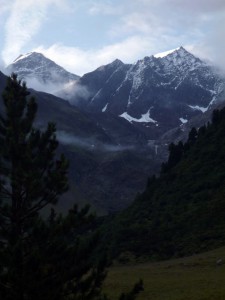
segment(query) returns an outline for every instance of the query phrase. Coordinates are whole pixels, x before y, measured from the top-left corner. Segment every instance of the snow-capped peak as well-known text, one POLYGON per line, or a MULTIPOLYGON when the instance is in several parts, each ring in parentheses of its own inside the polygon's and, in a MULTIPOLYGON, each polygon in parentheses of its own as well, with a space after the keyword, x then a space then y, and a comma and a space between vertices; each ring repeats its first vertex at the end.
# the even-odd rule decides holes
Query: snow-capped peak
POLYGON ((37 90, 53 93, 57 93, 58 90, 64 89, 64 85, 74 81, 78 80, 78 76, 67 71, 53 61, 46 57, 42 53, 36 52, 28 52, 30 53, 23 54, 16 58, 6 69, 8 73, 13 72, 17 74, 19 79, 26 81, 28 86, 37 90))
POLYGON ((193 58, 198 59, 195 57, 189 52, 184 48, 181 46, 172 50, 167 51, 153 55, 154 57, 159 59, 162 58, 179 57, 187 57, 185 56, 189 57, 189 56, 193 58))
POLYGON ((163 52, 155 54, 156 55, 152 55, 156 58, 162 58, 178 50, 182 48, 183 47, 179 47, 177 48, 163 52))
POLYGON ((14 63, 18 62, 18 61, 26 58, 34 54, 43 55, 41 53, 33 52, 29 52, 29 53, 18 55, 20 56, 16 58, 13 62, 14 63))

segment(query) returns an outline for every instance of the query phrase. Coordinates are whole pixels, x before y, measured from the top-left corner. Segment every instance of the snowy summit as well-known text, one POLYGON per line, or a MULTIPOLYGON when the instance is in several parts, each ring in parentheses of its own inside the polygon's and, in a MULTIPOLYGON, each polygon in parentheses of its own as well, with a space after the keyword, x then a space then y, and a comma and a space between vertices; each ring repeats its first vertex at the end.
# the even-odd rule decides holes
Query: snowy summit
POLYGON ((171 54, 176 51, 184 47, 179 47, 177 48, 163 52, 153 55, 155 58, 162 58, 170 54, 171 54))

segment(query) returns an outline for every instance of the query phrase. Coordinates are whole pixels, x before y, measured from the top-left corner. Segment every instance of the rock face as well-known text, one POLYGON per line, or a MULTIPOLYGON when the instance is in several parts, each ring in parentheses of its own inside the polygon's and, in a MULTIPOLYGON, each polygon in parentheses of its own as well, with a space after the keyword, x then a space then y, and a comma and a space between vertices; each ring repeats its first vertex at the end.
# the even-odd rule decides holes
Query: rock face
POLYGON ((71 84, 69 83, 74 82, 80 77, 78 76, 66 71, 66 70, 58 65, 53 61, 45 57, 42 53, 32 52, 24 55, 20 55, 15 61, 6 68, 7 74, 12 72, 17 73, 19 78, 26 81, 28 86, 42 91, 46 91, 50 92, 54 94, 59 90, 63 89, 66 84, 71 84))
POLYGON ((204 112, 210 107, 212 103, 218 101, 222 96, 224 92, 224 85, 225 81, 213 67, 197 58, 181 47, 164 56, 158 55, 145 58, 132 65, 127 65, 118 60, 108 65, 100 67, 96 70, 81 77, 74 87, 74 94, 67 95, 68 99, 83 109, 90 112, 109 113, 124 119, 137 127, 145 128, 144 132, 151 138, 155 138, 169 130, 186 122, 195 116, 204 112), (87 90, 87 96, 85 99, 75 92, 82 88, 87 90))
POLYGON ((125 64, 118 59, 107 65, 100 67, 94 71, 86 74, 80 78, 59 66, 39 53, 32 52, 18 57, 8 68, 8 70, 18 73, 19 77, 26 80, 28 85, 38 90, 47 91, 67 100, 89 114, 106 129, 116 136, 122 136, 118 141, 123 140, 124 132, 124 126, 145 135, 147 139, 157 139, 167 131, 186 123, 195 116, 200 116, 224 96, 225 80, 214 67, 194 56, 182 47, 171 51, 142 59, 133 64, 125 64), (121 119, 130 125, 125 126, 121 119), (118 124, 122 126, 120 131, 118 124))

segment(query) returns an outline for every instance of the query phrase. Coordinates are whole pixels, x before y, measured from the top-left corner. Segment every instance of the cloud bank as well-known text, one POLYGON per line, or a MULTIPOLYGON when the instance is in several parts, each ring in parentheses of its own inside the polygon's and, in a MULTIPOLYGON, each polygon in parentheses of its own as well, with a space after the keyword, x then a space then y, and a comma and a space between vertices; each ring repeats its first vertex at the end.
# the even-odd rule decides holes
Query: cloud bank
MULTIPOLYGON (((5 27, 5 35, 4 48, 2 53, 4 61, 9 63, 18 56, 28 43, 34 41, 37 34, 45 30, 44 25, 49 16, 48 12, 54 8, 59 9, 65 8, 65 17, 73 14, 74 20, 79 19, 79 14, 83 13, 83 21, 78 28, 74 28, 74 23, 67 26, 75 33, 89 25, 88 20, 98 19, 100 26, 103 19, 111 20, 103 23, 106 39, 99 35, 98 28, 96 25, 96 44, 85 48, 74 38, 67 44, 62 34, 56 41, 50 44, 35 41, 36 46, 28 51, 39 51, 73 73, 81 75, 118 58, 125 62, 132 63, 144 56, 154 54, 182 46, 186 47, 202 58, 211 58, 217 61, 225 63, 223 52, 225 42, 225 0, 219 0, 150 0, 92 0, 76 0, 77 9, 73 11, 74 4, 73 0, 42 0, 35 2, 31 0, 15 0, 11 2, 4 0, 0 0, 1 9, 0 14, 8 10, 9 14, 5 27)), ((82 38, 89 40, 88 34, 82 38)), ((57 31, 57 26, 61 24, 56 24, 55 30, 57 31)))
POLYGON ((67 70, 76 74, 81 75, 88 72, 92 71, 102 65, 107 64, 118 58, 125 62, 131 62, 135 61, 138 56, 142 57, 146 52, 149 53, 149 40, 144 40, 138 36, 133 36, 120 42, 108 45, 103 47, 99 49, 91 49, 86 51, 76 47, 70 47, 60 44, 55 44, 49 47, 41 46, 34 49, 34 51, 43 53, 45 56, 50 58, 60 65, 61 65, 67 70))
POLYGON ((106 64, 118 58, 127 63, 132 63, 144 56, 178 47, 182 45, 201 58, 211 58, 212 60, 219 61, 223 60, 224 38, 224 34, 225 4, 224 0, 202 0, 196 1, 164 0, 133 0, 127 1, 123 0, 121 4, 113 7, 109 1, 105 4, 98 2, 93 3, 88 13, 102 15, 114 14, 119 16, 116 22, 112 25, 108 31, 109 36, 111 36, 113 41, 118 40, 118 42, 114 42, 96 49, 84 50, 78 47, 71 47, 61 44, 55 44, 49 47, 43 45, 35 49, 50 57, 70 71, 81 75, 96 68, 101 65, 106 64))

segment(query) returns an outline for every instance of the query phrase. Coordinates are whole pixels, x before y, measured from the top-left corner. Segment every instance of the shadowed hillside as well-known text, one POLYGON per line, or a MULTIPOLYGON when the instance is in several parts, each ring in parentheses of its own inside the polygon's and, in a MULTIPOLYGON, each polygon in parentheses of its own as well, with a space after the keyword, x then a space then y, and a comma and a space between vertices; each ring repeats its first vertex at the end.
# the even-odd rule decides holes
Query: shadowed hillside
POLYGON ((203 251, 225 244, 225 220, 224 216, 225 204, 225 108, 220 111, 215 109, 212 118, 212 123, 202 127, 198 131, 194 128, 190 131, 188 141, 184 144, 181 142, 176 145, 172 144, 169 147, 170 153, 168 161, 162 165, 161 174, 158 178, 154 177, 149 178, 145 192, 137 196, 133 204, 126 210, 116 217, 112 224, 111 232, 113 239, 112 251, 115 256, 127 252, 135 256, 145 256, 158 259, 185 255, 203 251))

